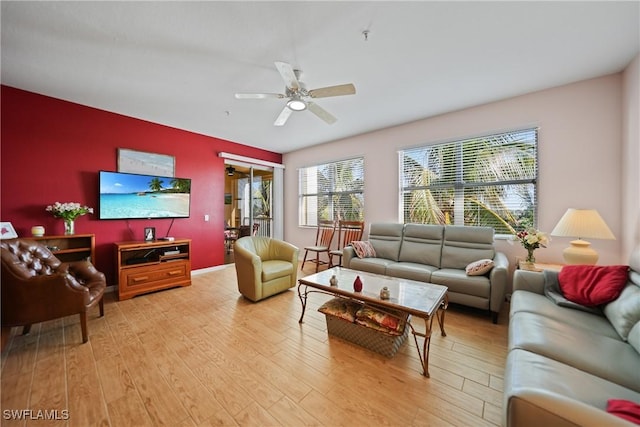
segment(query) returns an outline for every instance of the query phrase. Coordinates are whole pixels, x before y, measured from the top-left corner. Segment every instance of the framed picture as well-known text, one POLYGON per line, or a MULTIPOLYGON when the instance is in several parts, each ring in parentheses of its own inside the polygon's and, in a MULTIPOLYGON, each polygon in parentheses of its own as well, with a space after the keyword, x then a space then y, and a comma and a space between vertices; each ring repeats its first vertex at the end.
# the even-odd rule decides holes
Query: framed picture
POLYGON ((0 238, 3 239, 18 238, 17 234, 15 230, 10 222, 0 222, 0 238))
POLYGON ((144 239, 146 242, 155 241, 156 239, 156 231, 154 227, 145 227, 144 230, 144 239))
POLYGON ((224 203, 225 205, 229 205, 232 204, 232 194, 230 193, 225 193, 224 196, 224 203))
POLYGON ((143 152, 129 149, 118 148, 118 172, 133 173, 171 177, 175 177, 175 157, 170 155, 143 152))

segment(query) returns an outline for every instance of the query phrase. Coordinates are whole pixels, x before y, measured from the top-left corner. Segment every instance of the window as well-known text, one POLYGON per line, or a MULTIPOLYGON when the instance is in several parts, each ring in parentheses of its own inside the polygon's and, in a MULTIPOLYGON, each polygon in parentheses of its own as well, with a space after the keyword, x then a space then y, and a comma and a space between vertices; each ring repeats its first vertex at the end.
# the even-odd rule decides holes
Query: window
POLYGON ((528 129, 415 148, 399 151, 402 219, 405 223, 412 222, 434 224, 449 224, 473 226, 492 226, 498 234, 512 234, 517 230, 535 225, 536 210, 537 154, 537 129, 528 129))
POLYGON ((316 226, 319 220, 362 220, 364 212, 364 157, 350 159, 303 168, 299 170, 299 225, 304 226, 316 226))

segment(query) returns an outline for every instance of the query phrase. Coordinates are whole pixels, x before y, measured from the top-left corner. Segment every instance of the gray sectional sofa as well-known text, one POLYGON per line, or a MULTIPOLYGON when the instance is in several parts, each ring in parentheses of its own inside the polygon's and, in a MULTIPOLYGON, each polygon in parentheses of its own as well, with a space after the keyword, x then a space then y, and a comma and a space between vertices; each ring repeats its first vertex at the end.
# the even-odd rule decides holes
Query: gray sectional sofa
POLYGON ((487 227, 475 227, 388 223, 371 223, 368 238, 376 253, 375 257, 358 258, 353 248, 348 246, 343 251, 343 267, 396 277, 444 285, 448 287, 449 302, 490 310, 495 324, 505 298, 508 276, 508 259, 504 254, 496 251, 494 247, 494 229, 487 227), (492 259, 495 265, 487 275, 467 276, 465 269, 468 264, 483 259, 492 259))
POLYGON ((504 380, 503 427, 561 426, 619 426, 633 424, 606 411, 608 399, 619 399, 640 404, 640 246, 631 255, 629 280, 618 299, 603 306, 602 313, 591 313, 558 305, 545 295, 545 283, 553 281, 553 275, 520 270, 515 272, 510 310, 509 347, 504 380))

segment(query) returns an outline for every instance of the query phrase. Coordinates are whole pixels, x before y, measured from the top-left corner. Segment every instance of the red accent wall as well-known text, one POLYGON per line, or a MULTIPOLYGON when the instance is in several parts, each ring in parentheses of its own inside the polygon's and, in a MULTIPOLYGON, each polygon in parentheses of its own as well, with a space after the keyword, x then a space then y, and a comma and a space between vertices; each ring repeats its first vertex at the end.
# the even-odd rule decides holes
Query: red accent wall
POLYGON ((139 220, 98 220, 97 215, 99 186, 98 170, 117 171, 117 148, 126 148, 175 156, 175 176, 192 179, 191 217, 187 219, 176 219, 171 230, 172 236, 192 239, 192 269, 198 269, 224 264, 223 230, 224 226, 224 160, 217 156, 222 151, 277 163, 282 163, 282 155, 232 142, 185 131, 25 91, 2 85, 1 90, 1 123, 0 220, 12 223, 20 237, 30 236, 32 225, 44 225, 47 235, 63 234, 63 222, 44 210, 46 206, 55 202, 78 202, 94 208, 97 214, 82 216, 76 220, 76 233, 94 233, 96 237, 96 267, 107 275, 108 285, 115 284, 115 262, 113 241, 143 240, 143 227, 155 227, 159 236, 165 235, 171 223, 171 219, 139 220), (211 216, 209 222, 204 221, 204 214, 211 216))

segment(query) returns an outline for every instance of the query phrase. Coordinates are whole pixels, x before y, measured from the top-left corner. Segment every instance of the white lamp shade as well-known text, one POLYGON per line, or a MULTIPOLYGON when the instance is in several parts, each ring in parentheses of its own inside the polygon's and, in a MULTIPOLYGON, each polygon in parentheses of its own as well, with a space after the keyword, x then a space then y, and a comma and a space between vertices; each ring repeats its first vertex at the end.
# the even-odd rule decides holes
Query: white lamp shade
POLYGON ((615 240, 615 237, 605 222, 596 210, 583 210, 570 208, 565 213, 550 234, 553 236, 576 237, 579 239, 571 242, 571 245, 563 251, 563 256, 566 264, 595 264, 598 259, 598 255, 596 251, 590 247, 590 243, 580 239, 585 238, 615 240))
POLYGON ((565 213, 550 234, 553 236, 559 236, 583 238, 589 238, 615 240, 615 237, 605 222, 596 210, 578 209, 569 208, 565 213))

